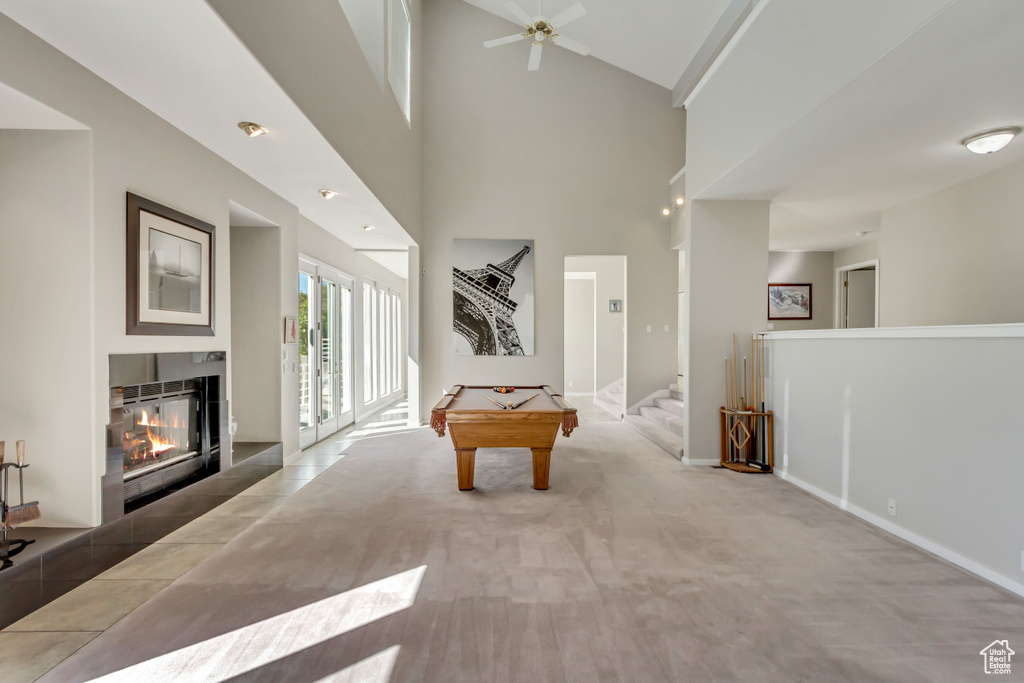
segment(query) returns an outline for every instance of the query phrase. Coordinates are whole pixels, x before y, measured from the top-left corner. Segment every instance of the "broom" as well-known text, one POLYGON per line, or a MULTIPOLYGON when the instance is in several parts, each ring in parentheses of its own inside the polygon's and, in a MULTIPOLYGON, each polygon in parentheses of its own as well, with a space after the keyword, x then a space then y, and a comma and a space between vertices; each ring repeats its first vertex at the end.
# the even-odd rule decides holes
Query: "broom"
POLYGON ((25 443, 22 439, 16 443, 17 451, 17 466, 19 473, 20 505, 14 506, 8 506, 6 502, 9 498, 8 493, 9 475, 4 478, 4 501, 3 505, 4 511, 2 524, 5 529, 12 529, 25 523, 41 517, 38 501, 24 503, 23 469, 28 466, 24 464, 24 453, 25 443))

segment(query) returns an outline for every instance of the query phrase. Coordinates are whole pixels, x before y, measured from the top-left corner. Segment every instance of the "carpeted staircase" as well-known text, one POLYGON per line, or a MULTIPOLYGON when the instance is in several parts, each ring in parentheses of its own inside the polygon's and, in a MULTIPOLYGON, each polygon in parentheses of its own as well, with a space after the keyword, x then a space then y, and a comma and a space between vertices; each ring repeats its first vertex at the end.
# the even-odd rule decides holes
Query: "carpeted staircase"
POLYGON ((624 379, 620 379, 598 391, 595 395, 593 401, 595 406, 599 407, 617 419, 621 420, 624 412, 624 379))
POLYGON ((683 394, 671 389, 669 397, 655 397, 653 406, 640 406, 638 415, 626 415, 624 420, 628 425, 677 458, 682 459, 684 442, 683 437, 683 394))

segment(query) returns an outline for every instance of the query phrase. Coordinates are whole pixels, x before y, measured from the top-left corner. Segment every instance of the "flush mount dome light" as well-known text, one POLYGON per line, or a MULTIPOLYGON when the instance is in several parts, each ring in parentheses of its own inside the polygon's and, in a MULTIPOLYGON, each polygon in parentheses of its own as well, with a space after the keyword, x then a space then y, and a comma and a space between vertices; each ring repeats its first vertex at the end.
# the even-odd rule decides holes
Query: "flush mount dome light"
POLYGON ((256 123, 243 121, 238 123, 238 127, 250 137, 255 137, 266 134, 270 131, 263 126, 256 123))
POLYGON ((1006 146, 1017 134, 1021 133, 1021 127, 1009 127, 985 131, 968 137, 962 140, 962 144, 971 151, 977 154, 989 154, 1000 150, 1006 146))
POLYGON ((328 189, 321 189, 317 191, 322 195, 324 199, 331 199, 337 196, 338 192, 328 189))

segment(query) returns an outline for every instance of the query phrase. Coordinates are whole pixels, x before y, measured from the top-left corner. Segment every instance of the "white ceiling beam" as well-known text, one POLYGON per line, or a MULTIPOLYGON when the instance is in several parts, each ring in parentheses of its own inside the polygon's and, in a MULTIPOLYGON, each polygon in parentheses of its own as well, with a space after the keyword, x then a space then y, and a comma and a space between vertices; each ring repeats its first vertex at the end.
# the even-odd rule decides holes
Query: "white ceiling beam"
POLYGON ((673 89, 673 107, 682 108, 688 97, 721 54, 740 27, 761 0, 732 0, 715 25, 673 89))

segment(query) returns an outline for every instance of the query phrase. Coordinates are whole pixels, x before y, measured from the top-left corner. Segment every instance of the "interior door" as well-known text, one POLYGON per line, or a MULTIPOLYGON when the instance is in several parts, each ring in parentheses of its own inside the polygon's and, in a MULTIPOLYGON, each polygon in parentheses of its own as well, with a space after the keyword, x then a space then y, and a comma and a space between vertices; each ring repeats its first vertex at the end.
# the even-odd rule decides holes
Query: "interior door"
POLYGON ((847 328, 868 328, 875 327, 875 286, 876 272, 875 267, 848 271, 845 289, 845 311, 847 328))

